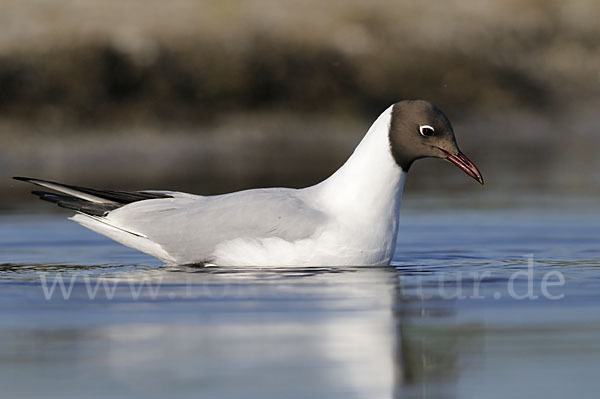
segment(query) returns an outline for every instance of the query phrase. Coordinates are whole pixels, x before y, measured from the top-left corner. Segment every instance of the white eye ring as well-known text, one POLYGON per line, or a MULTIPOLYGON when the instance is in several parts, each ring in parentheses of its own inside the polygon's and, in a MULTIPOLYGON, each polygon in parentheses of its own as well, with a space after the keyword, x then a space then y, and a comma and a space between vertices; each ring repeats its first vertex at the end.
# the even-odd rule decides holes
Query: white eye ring
POLYGON ((432 126, 428 125, 420 125, 419 127, 419 131, 422 136, 427 137, 433 136, 435 134, 435 130, 432 126))

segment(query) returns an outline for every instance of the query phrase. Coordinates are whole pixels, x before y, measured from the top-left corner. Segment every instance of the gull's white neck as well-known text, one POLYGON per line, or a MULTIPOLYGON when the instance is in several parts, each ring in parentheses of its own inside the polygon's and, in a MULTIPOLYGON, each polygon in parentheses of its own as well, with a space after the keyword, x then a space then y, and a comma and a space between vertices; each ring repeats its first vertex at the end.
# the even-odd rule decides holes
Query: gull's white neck
POLYGON ((378 117, 346 163, 331 176, 314 188, 320 191, 322 204, 335 214, 349 214, 354 220, 369 223, 375 222, 379 218, 393 218, 397 220, 401 197, 406 175, 394 160, 390 149, 389 132, 392 110, 391 106, 378 117))

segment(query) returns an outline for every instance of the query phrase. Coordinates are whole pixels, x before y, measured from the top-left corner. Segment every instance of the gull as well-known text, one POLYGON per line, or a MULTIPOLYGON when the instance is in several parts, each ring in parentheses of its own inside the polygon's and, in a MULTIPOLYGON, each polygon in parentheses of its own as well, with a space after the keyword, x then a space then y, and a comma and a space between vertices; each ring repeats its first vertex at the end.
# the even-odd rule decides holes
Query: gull
POLYGON ((389 265, 394 255, 399 228, 399 213, 403 189, 408 171, 415 160, 427 157, 441 158, 454 164, 483 185, 483 178, 476 166, 459 150, 451 124, 443 112, 431 103, 421 100, 404 100, 391 105, 375 121, 347 161, 332 176, 317 184, 303 189, 283 188, 258 188, 220 195, 204 196, 180 192, 151 190, 132 192, 94 189, 23 177, 14 178, 58 192, 32 191, 42 199, 77 212, 71 219, 98 233, 157 258, 167 264, 189 264, 231 266, 325 266, 348 265, 389 265))

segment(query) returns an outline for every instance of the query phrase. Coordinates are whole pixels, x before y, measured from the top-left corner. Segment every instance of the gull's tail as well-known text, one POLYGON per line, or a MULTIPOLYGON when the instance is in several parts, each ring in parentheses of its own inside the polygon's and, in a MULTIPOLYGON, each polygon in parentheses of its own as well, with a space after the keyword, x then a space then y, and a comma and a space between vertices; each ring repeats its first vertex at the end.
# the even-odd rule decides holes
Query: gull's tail
POLYGON ((22 177, 14 177, 14 179, 27 182, 59 192, 61 194, 43 191, 33 191, 40 199, 55 203, 59 206, 77 211, 71 219, 96 232, 123 244, 154 256, 167 263, 175 263, 175 259, 168 254, 159 244, 154 242, 143 234, 129 228, 125 228, 117 221, 111 219, 109 213, 113 210, 134 202, 153 199, 172 198, 177 194, 154 192, 137 191, 132 192, 109 190, 101 190, 64 184, 38 179, 22 177))
POLYGON ((54 203, 59 206, 77 211, 88 215, 97 216, 106 216, 109 212, 122 206, 133 202, 150 199, 165 198, 170 198, 171 195, 160 193, 153 193, 140 191, 132 192, 109 190, 101 190, 58 183, 50 181, 32 178, 22 177, 12 177, 16 180, 28 182, 39 186, 59 192, 59 194, 43 191, 32 191, 33 194, 37 195, 40 199, 54 203))

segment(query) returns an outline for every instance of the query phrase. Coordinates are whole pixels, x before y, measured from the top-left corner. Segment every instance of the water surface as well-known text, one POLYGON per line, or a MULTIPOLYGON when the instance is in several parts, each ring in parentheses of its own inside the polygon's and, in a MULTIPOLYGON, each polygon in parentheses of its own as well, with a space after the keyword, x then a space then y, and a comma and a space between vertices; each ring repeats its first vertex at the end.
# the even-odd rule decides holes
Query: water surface
POLYGON ((597 372, 600 359, 600 216, 588 210, 566 211, 562 208, 478 210, 436 207, 436 211, 415 208, 402 211, 402 227, 411 231, 400 236, 393 267, 297 268, 224 268, 164 267, 158 261, 88 231, 58 215, 8 215, 0 217, 0 385, 6 397, 126 397, 263 398, 267 397, 386 398, 594 397, 600 388, 597 372))

